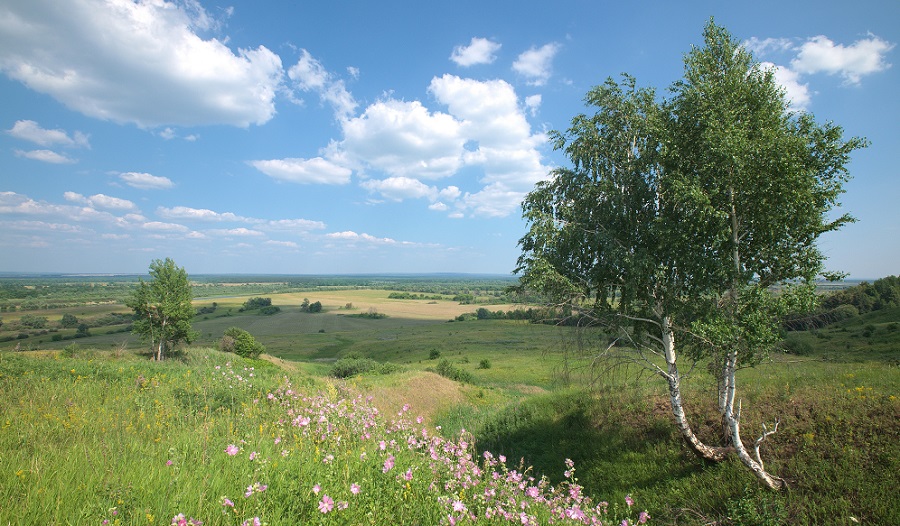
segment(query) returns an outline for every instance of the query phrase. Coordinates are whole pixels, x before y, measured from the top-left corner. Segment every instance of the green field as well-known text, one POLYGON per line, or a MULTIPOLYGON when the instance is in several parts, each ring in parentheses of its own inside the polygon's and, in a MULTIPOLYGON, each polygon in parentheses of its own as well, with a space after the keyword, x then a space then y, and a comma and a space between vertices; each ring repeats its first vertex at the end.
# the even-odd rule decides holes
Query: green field
MULTIPOLYGON (((572 346, 571 329, 509 320, 448 321, 482 306, 443 300, 393 300, 388 289, 345 289, 266 294, 281 311, 270 316, 238 311, 248 296, 203 298, 194 302, 198 308, 217 302, 216 310, 194 319, 200 339, 165 363, 149 362, 145 345, 117 326, 93 328, 89 337, 52 342, 53 331, 1 343, 0 370, 0 524, 69 523, 167 524, 180 512, 210 524, 236 524, 259 515, 270 524, 305 522, 329 524, 381 524, 386 509, 402 509, 409 523, 434 524, 449 512, 426 487, 389 478, 379 483, 382 469, 358 460, 360 451, 382 456, 376 442, 293 437, 274 406, 262 404, 269 393, 283 393, 285 380, 306 397, 323 396, 338 405, 369 396, 387 423, 408 407, 434 435, 453 442, 465 428, 477 454, 484 450, 507 456, 509 470, 523 464, 553 485, 572 483, 563 476, 566 459, 574 460, 579 487, 596 502, 607 501, 622 513, 627 494, 645 511, 656 524, 900 524, 896 473, 900 472, 900 311, 896 308, 873 312, 813 331, 788 333, 788 351, 738 375, 745 435, 750 441, 765 423, 780 418, 780 429, 761 449, 767 468, 789 482, 786 492, 765 491, 736 460, 712 466, 691 456, 675 430, 661 382, 620 372, 588 387, 589 361, 563 357, 572 346), (296 481, 349 482, 358 478, 383 489, 357 503, 344 487, 339 497, 350 506, 342 518, 317 512, 320 496, 296 481), (268 348, 266 360, 246 361, 214 350, 223 331, 231 325, 246 329, 268 348), (337 361, 351 356, 395 365, 390 374, 367 374, 338 381, 327 376, 337 361), (242 440, 267 458, 267 464, 231 464, 221 450, 242 440), (268 496, 237 500, 253 477, 268 477, 268 496), (458 383, 435 374, 442 359, 470 379, 458 383), (323 303, 324 313, 300 312, 303 298, 323 303), (282 460, 270 440, 283 437, 292 462, 282 460), (238 503, 239 515, 221 505, 223 495, 238 503), (358 316, 373 311, 387 316, 377 319, 358 316), (337 464, 322 464, 327 449, 337 464), (255 380, 247 382, 248 367, 255 367, 255 380), (217 380, 227 366, 227 383, 217 380)), ((705 440, 714 442, 719 433, 710 378, 702 366, 684 383, 689 417, 705 440)), ((6 324, 25 313, 57 320, 66 312, 85 319, 123 310, 119 304, 2 313, 6 324)), ((427 460, 410 451, 396 451, 397 462, 415 473, 430 473, 427 460)), ((474 509, 485 504, 469 491, 447 496, 474 509)), ((512 305, 486 305, 491 310, 512 310, 512 305)), ((539 518, 552 511, 528 508, 539 518)))

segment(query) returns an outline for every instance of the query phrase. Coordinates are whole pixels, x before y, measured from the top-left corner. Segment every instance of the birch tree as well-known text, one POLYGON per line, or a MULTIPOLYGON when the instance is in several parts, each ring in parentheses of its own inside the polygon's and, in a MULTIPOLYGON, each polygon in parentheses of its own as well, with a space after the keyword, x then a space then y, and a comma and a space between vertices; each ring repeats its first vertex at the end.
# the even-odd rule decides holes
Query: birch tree
POLYGON ((595 349, 595 363, 627 362, 639 365, 666 381, 673 417, 686 443, 699 456, 717 462, 733 452, 767 485, 777 489, 783 483, 765 470, 759 450, 763 441, 777 430, 777 423, 765 428, 749 449, 742 441, 740 425, 741 404, 737 396, 736 372, 743 367, 755 365, 778 343, 779 319, 786 314, 814 306, 813 280, 825 274, 824 257, 815 244, 820 236, 852 220, 851 216, 830 217, 849 175, 846 166, 852 151, 865 145, 861 138, 843 139, 841 127, 817 124, 811 115, 792 112, 771 71, 760 66, 727 31, 710 21, 704 32, 705 45, 686 55, 684 78, 672 86, 670 100, 658 100, 653 89, 638 88, 634 79, 610 80, 590 91, 585 99, 595 114, 576 116, 566 133, 554 132, 555 147, 564 151, 573 166, 555 169, 550 180, 539 183, 523 202, 523 215, 529 223, 517 269, 523 286, 537 289, 573 313, 584 327, 602 326, 614 332, 615 343, 595 349), (682 390, 683 368, 708 363, 717 379, 718 405, 727 439, 720 444, 706 444, 698 438, 686 416, 682 390))
POLYGON ((140 278, 137 288, 126 305, 134 310, 133 333, 140 335, 143 340, 149 341, 155 360, 164 360, 168 350, 183 341, 189 343, 194 339, 195 333, 191 328, 191 320, 195 313, 192 303, 192 292, 187 273, 170 258, 163 260, 154 260, 149 267, 151 279, 149 283, 140 278))

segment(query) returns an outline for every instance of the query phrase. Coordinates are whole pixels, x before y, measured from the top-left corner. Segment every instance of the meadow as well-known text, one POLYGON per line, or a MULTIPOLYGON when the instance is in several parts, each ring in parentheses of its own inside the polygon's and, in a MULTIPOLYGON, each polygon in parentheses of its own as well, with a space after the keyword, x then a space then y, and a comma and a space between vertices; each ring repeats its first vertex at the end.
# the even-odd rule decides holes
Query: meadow
MULTIPOLYGON (((281 311, 269 316, 239 310, 248 296, 200 298, 196 306, 217 306, 193 321, 201 338, 162 364, 149 361, 143 345, 126 332, 93 331, 90 337, 53 342, 51 333, 1 344, 0 367, 0 523, 17 524, 289 524, 591 523, 718 524, 900 524, 896 473, 900 472, 900 351, 896 309, 849 320, 821 330, 789 334, 792 350, 738 375, 748 437, 777 416, 780 430, 762 448, 767 467, 789 482, 781 494, 764 490, 737 461, 706 465, 690 455, 674 428, 661 383, 621 371, 591 384, 585 361, 562 359, 572 340, 568 329, 508 320, 451 321, 483 305, 462 305, 450 299, 389 299, 390 290, 345 288, 266 294, 281 311), (263 360, 247 360, 215 350, 222 333, 230 325, 245 328, 268 348, 263 360), (356 356, 395 365, 388 374, 371 373, 340 379, 328 376, 337 360, 356 356), (457 382, 437 374, 441 360, 466 374, 467 381, 457 382), (324 313, 300 312, 302 299, 322 302, 324 313), (23 342, 32 350, 12 353, 11 345, 23 342)), ((699 370, 684 385, 690 418, 711 442, 719 432, 707 373, 699 370)), ((63 316, 59 309, 35 311, 52 319, 63 316)), ((492 310, 509 310, 514 305, 485 305, 492 310)), ((116 306, 100 305, 95 312, 113 312, 116 306)))

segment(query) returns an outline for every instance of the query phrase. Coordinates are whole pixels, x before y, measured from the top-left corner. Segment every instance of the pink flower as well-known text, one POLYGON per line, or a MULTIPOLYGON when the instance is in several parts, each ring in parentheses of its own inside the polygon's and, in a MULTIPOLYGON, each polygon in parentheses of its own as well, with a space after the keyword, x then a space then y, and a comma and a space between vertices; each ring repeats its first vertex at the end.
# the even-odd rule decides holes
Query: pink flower
POLYGON ((314 494, 318 494, 321 490, 321 489, 319 484, 315 484, 312 489, 312 490, 314 494))
POLYGON ((352 483, 350 489, 351 493, 355 495, 359 494, 361 490, 360 486, 356 483, 352 483))
POLYGON ((229 444, 225 449, 225 451, 229 456, 233 456, 235 455, 240 451, 239 447, 233 444, 229 444))
POLYGON ((408 481, 412 480, 413 477, 411 468, 407 470, 408 471, 404 474, 404 478, 407 482, 408 481))
POLYGON ((233 508, 235 506, 233 502, 229 499, 227 497, 223 497, 222 502, 222 506, 232 507, 233 508))
POLYGON ((171 460, 167 460, 166 465, 166 466, 170 466, 173 465, 173 461, 171 460))
POLYGON ((328 495, 324 495, 322 499, 319 504, 318 508, 321 513, 325 514, 331 511, 334 507, 334 503, 332 499, 328 495))
POLYGON ((463 513, 467 511, 467 508, 464 503, 459 500, 455 500, 453 503, 453 511, 457 512, 461 512, 463 513))
POLYGON ((385 462, 384 461, 383 469, 383 473, 387 473, 389 471, 394 467, 395 461, 395 457, 391 454, 385 462))
POLYGON ((626 503, 629 507, 633 506, 634 502, 630 495, 626 495, 625 497, 625 501, 626 503))
POLYGON ((646 511, 642 511, 639 515, 638 522, 639 524, 643 524, 647 522, 647 521, 650 517, 648 513, 646 511))
POLYGON ((252 452, 251 452, 249 456, 249 460, 253 460, 257 457, 258 453, 254 451, 252 452))

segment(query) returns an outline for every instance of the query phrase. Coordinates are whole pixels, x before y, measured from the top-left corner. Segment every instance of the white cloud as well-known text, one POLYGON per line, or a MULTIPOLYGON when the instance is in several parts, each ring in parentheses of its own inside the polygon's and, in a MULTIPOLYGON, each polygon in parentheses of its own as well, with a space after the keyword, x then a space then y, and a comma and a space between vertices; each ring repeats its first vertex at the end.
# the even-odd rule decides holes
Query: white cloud
POLYGON ((811 101, 811 97, 808 84, 801 83, 799 73, 788 68, 767 62, 764 62, 760 64, 765 68, 772 68, 775 81, 785 90, 785 96, 789 103, 791 108, 795 110, 805 110, 811 101))
POLYGON ((232 237, 265 237, 264 233, 260 231, 241 227, 240 228, 211 230, 210 233, 223 236, 232 237))
POLYGON ((24 231, 34 230, 44 232, 50 231, 54 232, 71 233, 83 233, 87 231, 81 226, 62 223, 51 223, 42 221, 20 220, 18 221, 4 221, 0 222, 0 226, 4 229, 19 230, 26 230, 24 231))
MULTIPOLYGON (((294 81, 295 87, 307 92, 312 91, 317 93, 321 99, 331 105, 339 119, 345 119, 354 113, 357 104, 353 97, 347 90, 343 80, 335 79, 333 75, 325 69, 323 65, 310 54, 307 50, 303 49, 297 63, 288 70, 288 77, 294 81)), ((358 70, 353 69, 350 74, 358 75, 358 70)))
POLYGON ((174 183, 168 178, 161 176, 155 176, 147 173, 129 172, 119 174, 119 178, 128 185, 140 189, 167 189, 173 187, 174 183))
POLYGON ((531 115, 535 116, 542 103, 542 95, 538 94, 533 95, 525 97, 525 105, 531 115))
POLYGON ((73 192, 64 192, 64 198, 69 201, 88 205, 94 208, 104 208, 116 210, 133 210, 137 208, 133 202, 124 199, 108 196, 104 194, 96 194, 89 197, 73 192))
POLYGON ((325 235, 326 238, 331 239, 352 242, 360 241, 375 244, 382 244, 393 245, 399 243, 395 240, 390 238, 379 238, 366 233, 357 233, 353 231, 345 231, 343 232, 330 233, 325 235))
POLYGON ((755 55, 765 55, 772 52, 788 51, 794 48, 794 41, 786 38, 771 38, 761 39, 757 37, 752 37, 743 43, 743 46, 749 50, 755 55))
POLYGON ((465 141, 461 134, 460 123, 451 116, 440 112, 431 113, 418 101, 407 102, 390 99, 371 104, 361 116, 346 121, 343 125, 344 138, 339 147, 351 160, 385 172, 393 177, 413 177, 421 179, 434 179, 450 176, 462 166, 462 154, 465 141))
POLYGON ((533 47, 519 55, 513 66, 513 70, 527 78, 530 85, 543 86, 551 76, 553 59, 561 47, 559 43, 550 43, 538 48, 533 47))
POLYGON ((799 72, 809 74, 822 72, 833 75, 840 75, 848 84, 858 84, 863 76, 877 72, 883 71, 891 66, 886 60, 885 54, 896 46, 871 34, 867 39, 859 40, 848 46, 836 44, 825 36, 820 35, 812 38, 800 46, 798 55, 791 63, 792 70, 799 72))
POLYGON ((405 177, 390 177, 383 180, 370 180, 362 182, 361 186, 371 191, 380 193, 384 197, 397 201, 420 198, 433 199, 437 196, 438 191, 435 187, 429 186, 416 179, 405 177))
POLYGON ((19 139, 26 140, 44 146, 50 146, 57 145, 65 147, 86 148, 90 147, 87 135, 79 131, 75 131, 70 138, 68 133, 60 129, 55 129, 51 130, 42 128, 37 122, 30 120, 18 120, 7 133, 19 139))
POLYGON ((280 58, 263 46, 233 52, 218 38, 202 39, 194 30, 216 28, 210 17, 197 2, 110 0, 87 0, 63 3, 53 0, 5 3, 3 17, 6 22, 0 25, 0 68, 6 75, 38 92, 47 94, 74 110, 92 117, 121 123, 130 122, 139 126, 224 124, 244 127, 267 122, 275 114, 274 97, 284 77, 280 58))
POLYGON ((305 233, 314 230, 325 229, 325 222, 303 219, 284 219, 282 220, 271 220, 265 223, 265 227, 270 230, 289 231, 293 231, 301 233, 305 233))
POLYGON ((485 38, 472 37, 469 46, 457 46, 449 59, 461 66, 467 67, 479 64, 490 64, 496 60, 496 53, 501 48, 501 44, 485 38))
POLYGON ((229 212, 220 213, 207 209, 199 209, 181 206, 177 206, 172 208, 160 207, 157 208, 157 214, 161 217, 168 219, 192 220, 203 221, 249 221, 249 219, 229 212))
POLYGON ((140 226, 145 229, 154 232, 173 233, 187 232, 190 230, 185 226, 180 224, 154 221, 151 222, 147 222, 140 226))
POLYGON ((299 246, 296 242, 288 241, 267 240, 265 243, 267 245, 286 248, 295 249, 299 248, 299 246))
POLYGON ((76 162, 75 160, 53 151, 44 149, 38 150, 25 151, 16 149, 14 152, 17 156, 39 161, 55 164, 71 164, 76 162))
POLYGON ((307 184, 347 184, 350 180, 352 170, 334 163, 321 157, 316 157, 309 159, 295 158, 249 161, 250 164, 263 173, 275 179, 296 183, 307 184))

